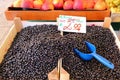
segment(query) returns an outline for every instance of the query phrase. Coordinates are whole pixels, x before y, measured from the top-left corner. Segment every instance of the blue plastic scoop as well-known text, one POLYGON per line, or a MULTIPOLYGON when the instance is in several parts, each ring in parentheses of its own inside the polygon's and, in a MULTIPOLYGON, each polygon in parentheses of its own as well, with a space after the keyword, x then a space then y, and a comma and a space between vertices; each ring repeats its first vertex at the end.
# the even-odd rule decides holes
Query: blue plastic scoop
POLYGON ((82 59, 88 61, 92 59, 93 58, 97 59, 97 60, 107 67, 111 69, 114 69, 114 64, 105 58, 100 55, 96 53, 96 47, 92 44, 89 42, 85 41, 85 43, 90 52, 91 53, 84 53, 80 51, 76 48, 73 49, 74 52, 82 59))

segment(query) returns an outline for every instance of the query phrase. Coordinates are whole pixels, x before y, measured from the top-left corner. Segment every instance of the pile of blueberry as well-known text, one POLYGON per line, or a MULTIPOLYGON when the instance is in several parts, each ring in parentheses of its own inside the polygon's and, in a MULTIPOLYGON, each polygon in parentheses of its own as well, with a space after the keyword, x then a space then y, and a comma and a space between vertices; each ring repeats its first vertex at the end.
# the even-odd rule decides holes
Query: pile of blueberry
POLYGON ((42 25, 29 26, 23 29, 22 30, 22 31, 18 33, 12 45, 6 54, 4 59, 0 65, 0 79, 5 80, 48 80, 48 73, 52 71, 57 65, 57 63, 58 59, 63 58, 63 67, 70 75, 70 80, 120 80, 120 52, 117 46, 116 47, 115 39, 113 35, 109 29, 104 28, 100 26, 87 26, 87 32, 86 34, 82 33, 64 33, 64 36, 61 36, 59 31, 57 29, 57 25, 44 25, 46 24, 42 25), (92 43, 96 46, 97 50, 97 54, 98 53, 112 62, 115 66, 114 70, 109 69, 97 61, 98 60, 93 59, 89 61, 84 61, 74 54, 73 49, 73 48, 77 47, 79 49, 84 52, 89 52, 84 43, 84 41, 88 41, 92 43))

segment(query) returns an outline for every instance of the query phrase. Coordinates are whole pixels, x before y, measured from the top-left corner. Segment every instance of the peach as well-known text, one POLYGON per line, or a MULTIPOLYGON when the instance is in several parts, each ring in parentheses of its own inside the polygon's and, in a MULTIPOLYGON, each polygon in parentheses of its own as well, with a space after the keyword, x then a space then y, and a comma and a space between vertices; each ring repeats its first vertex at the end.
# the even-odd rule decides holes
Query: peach
POLYGON ((13 2, 13 7, 21 7, 22 0, 17 0, 13 2))
POLYGON ((95 4, 94 0, 88 0, 87 2, 86 9, 93 9, 95 4))
POLYGON ((67 0, 67 2, 66 0, 63 6, 64 11, 65 10, 68 10, 73 9, 73 3, 75 3, 71 0, 67 0))
POLYGON ((51 5, 53 0, 41 0, 44 2, 42 3, 46 3, 49 4, 50 3, 51 5))
POLYGON ((82 0, 83 5, 83 9, 86 9, 87 5, 87 1, 86 0, 82 0))
POLYGON ((73 9, 76 10, 83 10, 83 4, 82 0, 74 0, 73 9))
POLYGON ((99 0, 94 0, 95 4, 97 4, 95 3, 99 0))
POLYGON ((63 7, 64 1, 62 0, 53 0, 53 4, 55 9, 62 9, 63 7))
POLYGON ((22 0, 21 7, 26 8, 33 8, 33 0, 22 0))
POLYGON ((96 10, 105 10, 107 7, 107 5, 105 1, 103 0, 98 0, 95 5, 94 8, 96 10))
POLYGON ((42 8, 42 10, 53 10, 54 9, 54 5, 53 5, 51 0, 47 0, 43 3, 42 8))
POLYGON ((64 0, 64 2, 67 1, 75 1, 73 0, 64 0))
POLYGON ((41 9, 43 2, 40 0, 35 0, 33 3, 33 7, 36 8, 41 9))

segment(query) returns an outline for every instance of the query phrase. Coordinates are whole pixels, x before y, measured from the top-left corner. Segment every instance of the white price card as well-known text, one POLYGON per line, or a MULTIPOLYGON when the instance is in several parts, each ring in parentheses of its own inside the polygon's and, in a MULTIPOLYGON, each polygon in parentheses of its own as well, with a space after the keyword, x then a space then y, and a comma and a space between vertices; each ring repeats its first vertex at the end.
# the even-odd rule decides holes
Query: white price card
POLYGON ((82 33, 86 33, 86 17, 82 17, 72 16, 60 15, 58 19, 57 17, 58 26, 58 30, 66 32, 75 32, 82 33))

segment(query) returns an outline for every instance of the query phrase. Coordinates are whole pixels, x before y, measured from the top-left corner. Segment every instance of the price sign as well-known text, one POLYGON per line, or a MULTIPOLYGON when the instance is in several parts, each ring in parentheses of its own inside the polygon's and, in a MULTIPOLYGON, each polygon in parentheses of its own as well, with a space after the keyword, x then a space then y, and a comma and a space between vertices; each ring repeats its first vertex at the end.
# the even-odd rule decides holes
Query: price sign
POLYGON ((86 17, 83 17, 71 16, 60 15, 58 19, 57 17, 58 26, 58 30, 68 32, 73 32, 86 33, 86 17))

